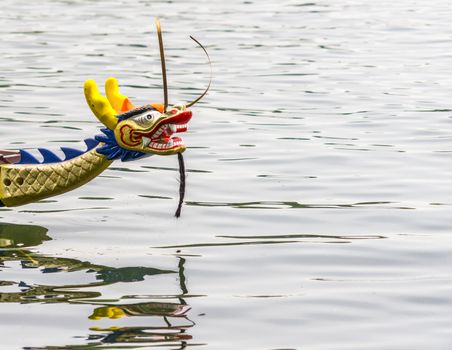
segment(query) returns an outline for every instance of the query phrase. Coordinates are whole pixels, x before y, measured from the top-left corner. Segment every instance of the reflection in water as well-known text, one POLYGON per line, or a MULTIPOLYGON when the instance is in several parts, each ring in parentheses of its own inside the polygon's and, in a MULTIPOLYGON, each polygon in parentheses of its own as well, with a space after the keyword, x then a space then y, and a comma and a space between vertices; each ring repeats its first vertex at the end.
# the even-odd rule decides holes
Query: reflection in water
POLYGON ((159 303, 154 302, 150 303, 145 303, 126 305, 119 305, 115 306, 109 305, 96 308, 93 313, 89 318, 93 320, 98 320, 102 318, 117 319, 117 318, 139 316, 152 316, 163 317, 165 323, 165 327, 158 326, 150 327, 114 327, 106 328, 92 327, 91 330, 99 332, 107 332, 107 336, 98 336, 102 343, 150 343, 173 342, 180 341, 181 348, 185 347, 185 341, 192 339, 191 335, 187 334, 186 330, 193 326, 193 322, 189 320, 186 314, 190 308, 186 305, 173 303, 159 303), (184 319, 189 323, 178 325, 173 325, 169 320, 170 316, 172 318, 180 318, 184 319))
POLYGON ((362 207, 371 208, 405 209, 415 209, 413 208, 404 206, 392 205, 395 203, 389 201, 369 202, 352 203, 332 204, 324 204, 320 203, 313 204, 301 203, 294 201, 263 201, 241 202, 211 202, 187 201, 186 205, 192 206, 211 207, 228 207, 242 209, 317 209, 321 208, 326 209, 331 209, 358 208, 362 207))
POLYGON ((379 235, 331 235, 309 234, 284 234, 282 235, 257 235, 247 236, 243 235, 239 236, 235 235, 221 235, 215 236, 219 239, 223 239, 227 241, 206 242, 187 244, 164 246, 155 247, 160 249, 175 248, 190 248, 209 247, 232 246, 247 246, 271 244, 305 243, 349 243, 355 240, 372 239, 383 239, 387 237, 379 235))
MULTIPOLYGON (((133 317, 143 318, 153 326, 127 327, 117 326, 105 328, 99 327, 90 327, 91 334, 86 339, 88 345, 76 346, 71 345, 57 347, 58 349, 97 348, 118 348, 119 344, 127 345, 128 349, 135 344, 140 346, 161 344, 181 349, 185 348, 192 336, 186 331, 195 325, 186 315, 190 309, 183 298, 188 292, 185 282, 184 267, 185 259, 179 258, 178 271, 166 270, 140 266, 116 268, 68 258, 52 257, 30 251, 25 248, 37 246, 51 239, 47 234, 47 229, 39 226, 0 223, 0 273, 5 269, 11 270, 15 265, 22 270, 34 269, 41 274, 52 274, 66 272, 84 272, 93 276, 92 282, 79 284, 49 285, 28 283, 22 280, 18 281, 2 280, 0 274, 0 303, 57 303, 93 305, 92 313, 86 317, 93 321, 105 319, 118 320, 133 317), (146 276, 155 276, 177 274, 181 293, 176 295, 155 296, 160 299, 173 300, 169 302, 145 302, 121 304, 122 299, 142 298, 140 296, 125 296, 117 300, 101 301, 102 293, 90 289, 112 285, 119 282, 126 283, 137 283, 144 280, 146 276), (156 319, 162 320, 156 325, 156 319)), ((28 347, 25 349, 57 349, 53 346, 48 347, 28 347)))
MULTIPOLYGON (((111 331, 111 333, 101 339, 101 342, 105 344, 118 343, 155 343, 170 342, 175 346, 174 342, 179 342, 180 344, 179 349, 183 349, 187 346, 186 341, 192 339, 191 335, 185 334, 186 326, 172 326, 169 323, 168 326, 163 328, 161 327, 126 327, 118 329, 97 329, 100 331, 111 331)), ((90 336, 90 340, 95 338, 90 336)), ((102 346, 102 348, 110 348, 108 347, 102 346)), ((75 347, 69 347, 72 349, 75 347)), ((50 350, 52 348, 46 348, 50 350)))
POLYGON ((36 246, 43 242, 51 239, 47 234, 47 229, 43 227, 39 226, 29 225, 18 225, 12 224, 0 223, 0 248, 18 248, 36 246))

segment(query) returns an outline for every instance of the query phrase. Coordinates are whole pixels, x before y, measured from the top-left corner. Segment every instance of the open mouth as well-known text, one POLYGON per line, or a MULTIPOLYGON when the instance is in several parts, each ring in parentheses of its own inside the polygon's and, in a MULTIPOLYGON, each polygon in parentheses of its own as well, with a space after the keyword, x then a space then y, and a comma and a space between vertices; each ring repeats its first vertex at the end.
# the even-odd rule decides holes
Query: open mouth
POLYGON ((141 145, 142 149, 151 149, 157 151, 177 150, 184 147, 182 138, 173 135, 173 134, 187 131, 188 127, 187 124, 192 116, 192 111, 186 110, 176 115, 166 118, 159 122, 148 132, 135 132, 132 138, 141 138, 141 145))

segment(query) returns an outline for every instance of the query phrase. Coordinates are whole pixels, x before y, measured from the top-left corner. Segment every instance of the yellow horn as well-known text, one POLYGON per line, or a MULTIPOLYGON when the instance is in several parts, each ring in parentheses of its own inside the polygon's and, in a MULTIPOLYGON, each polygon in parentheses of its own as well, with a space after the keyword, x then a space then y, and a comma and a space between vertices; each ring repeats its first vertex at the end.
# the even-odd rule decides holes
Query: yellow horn
POLYGON ((132 104, 127 96, 123 95, 119 92, 118 83, 114 77, 109 77, 105 82, 105 90, 107 98, 114 109, 118 113, 122 113, 134 108, 134 105, 132 104))
POLYGON ((112 130, 117 126, 118 121, 116 117, 116 113, 107 99, 99 93, 97 86, 94 80, 86 80, 84 86, 84 91, 86 100, 90 108, 94 114, 99 120, 102 123, 109 129, 112 130))

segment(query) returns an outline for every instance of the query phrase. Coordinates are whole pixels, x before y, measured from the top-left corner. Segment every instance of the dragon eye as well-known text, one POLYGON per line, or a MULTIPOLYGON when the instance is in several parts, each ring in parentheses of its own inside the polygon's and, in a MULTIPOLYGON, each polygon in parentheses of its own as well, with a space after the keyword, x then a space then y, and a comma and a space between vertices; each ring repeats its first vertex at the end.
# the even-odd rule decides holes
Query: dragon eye
POLYGON ((156 111, 148 111, 144 113, 135 117, 134 118, 135 121, 141 124, 146 124, 153 121, 153 120, 158 118, 161 114, 160 112, 156 111))
POLYGON ((146 119, 151 120, 154 118, 160 117, 161 113, 157 111, 149 111, 151 112, 147 112, 146 117, 145 115, 146 119))

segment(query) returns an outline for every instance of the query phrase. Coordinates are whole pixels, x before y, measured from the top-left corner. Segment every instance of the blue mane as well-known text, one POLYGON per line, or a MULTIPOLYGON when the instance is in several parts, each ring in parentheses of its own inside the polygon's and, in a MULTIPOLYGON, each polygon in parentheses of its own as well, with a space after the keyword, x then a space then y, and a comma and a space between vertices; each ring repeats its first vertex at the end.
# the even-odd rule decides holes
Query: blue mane
POLYGON ((120 158, 123 161, 128 161, 137 159, 145 156, 149 156, 149 154, 141 152, 135 151, 131 151, 120 147, 117 142, 115 138, 114 133, 112 130, 105 128, 101 129, 104 135, 96 135, 95 140, 101 143, 105 144, 96 149, 97 152, 106 156, 110 160, 115 160, 120 158))

